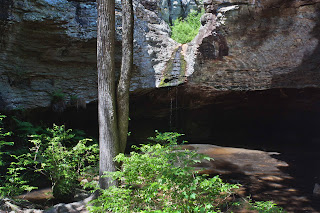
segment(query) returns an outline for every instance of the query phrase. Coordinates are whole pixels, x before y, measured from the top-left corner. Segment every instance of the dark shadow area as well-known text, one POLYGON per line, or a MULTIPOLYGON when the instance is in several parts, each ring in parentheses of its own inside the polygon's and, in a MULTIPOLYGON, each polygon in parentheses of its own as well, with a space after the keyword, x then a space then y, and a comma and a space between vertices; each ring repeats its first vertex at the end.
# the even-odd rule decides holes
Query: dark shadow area
POLYGON ((9 17, 9 10, 13 3, 13 1, 11 0, 0 0, 0 6, 1 4, 0 11, 0 23, 6 21, 9 17))
POLYGON ((9 24, 8 25, 8 20, 10 13, 10 7, 11 7, 13 3, 12 0, 0 0, 0 50, 4 49, 6 44, 5 41, 5 37, 8 36, 4 33, 8 30, 9 24))
POLYGON ((315 183, 319 183, 320 171, 318 167, 320 160, 319 150, 320 146, 320 134, 318 125, 320 118, 320 90, 315 88, 293 89, 274 89, 262 91, 246 92, 215 92, 205 88, 189 88, 190 84, 175 88, 164 88, 147 92, 143 94, 136 94, 132 95, 130 129, 132 133, 129 139, 129 144, 141 144, 148 137, 154 135, 154 130, 165 131, 175 131, 186 134, 184 139, 193 144, 201 143, 232 147, 239 147, 281 153, 277 155, 273 155, 273 157, 287 163, 288 167, 280 167, 284 175, 280 180, 276 178, 251 177, 240 175, 239 171, 235 168, 235 175, 225 176, 234 180, 239 179, 248 189, 247 193, 257 200, 274 200, 292 212, 320 212, 320 206, 319 199, 313 196, 312 192, 315 183))

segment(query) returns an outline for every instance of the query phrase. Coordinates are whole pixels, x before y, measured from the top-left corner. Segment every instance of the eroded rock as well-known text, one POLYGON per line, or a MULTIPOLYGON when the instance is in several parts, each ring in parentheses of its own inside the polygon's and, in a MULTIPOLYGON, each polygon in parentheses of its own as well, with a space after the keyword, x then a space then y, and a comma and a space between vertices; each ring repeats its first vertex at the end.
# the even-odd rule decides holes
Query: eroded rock
MULTIPOLYGON (((49 107, 52 100, 51 94, 59 90, 66 93, 66 103, 71 102, 72 96, 84 100, 86 104, 97 99, 96 55, 96 20, 97 14, 95 1, 42 0, 38 1, 34 0, 18 1, 7 0, 0 12, 1 19, 0 24, 1 33, 0 48, 0 105, 1 109, 49 107)), ((178 44, 170 38, 170 28, 166 22, 160 18, 158 11, 152 11, 153 7, 146 8, 140 1, 134 1, 135 16, 134 47, 134 67, 131 85, 131 90, 156 87, 159 82, 166 63, 178 44)), ((116 67, 120 69, 121 53, 121 10, 120 1, 116 1, 116 10, 117 48, 116 67)))
POLYGON ((319 1, 315 0, 305 1, 281 1, 277 0, 259 1, 206 1, 207 7, 207 11, 214 11, 214 8, 218 8, 216 15, 216 21, 206 25, 204 27, 211 31, 210 27, 216 26, 213 32, 223 38, 214 40, 208 38, 207 34, 199 35, 202 41, 198 43, 201 48, 196 51, 190 51, 190 55, 196 55, 195 60, 194 67, 189 67, 189 73, 194 72, 188 81, 199 85, 200 83, 211 87, 215 90, 240 90, 244 91, 253 90, 263 90, 273 88, 294 88, 319 87, 319 41, 319 1), (217 54, 221 44, 229 50, 220 55, 217 54), (203 57, 203 50, 211 53, 210 57, 203 57), (216 23, 220 20, 220 24, 216 23), (212 54, 215 50, 216 54, 212 54))
MULTIPOLYGON (((206 87, 207 96, 218 91, 252 91, 279 88, 297 88, 320 87, 319 65, 319 4, 319 0, 297 1, 270 0, 266 1, 242 0, 204 0, 206 13, 202 18, 202 26, 198 36, 190 43, 182 46, 182 53, 186 62, 186 73, 189 90, 195 90, 206 87)), ((72 102, 70 96, 77 96, 85 104, 96 100, 97 95, 96 78, 96 13, 94 1, 43 0, 39 1, 31 0, 6 0, 0 11, 0 45, 0 109, 34 108, 50 106, 53 91, 61 90, 66 93, 66 103, 72 102)), ((166 0, 160 1, 149 0, 145 1, 135 1, 135 37, 134 70, 130 91, 158 87, 174 52, 179 45, 170 38, 170 28, 167 23, 173 13, 170 5, 181 5, 180 11, 187 12, 192 5, 201 6, 201 1, 183 0, 176 2, 166 0)), ((121 12, 120 1, 117 1, 117 68, 120 69, 121 12)))

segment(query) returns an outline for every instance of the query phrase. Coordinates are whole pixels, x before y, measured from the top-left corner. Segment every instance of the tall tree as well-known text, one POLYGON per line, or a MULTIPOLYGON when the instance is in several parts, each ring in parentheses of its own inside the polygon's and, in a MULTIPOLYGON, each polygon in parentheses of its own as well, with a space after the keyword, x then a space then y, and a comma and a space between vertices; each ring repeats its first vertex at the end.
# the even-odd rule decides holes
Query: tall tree
POLYGON ((133 13, 132 0, 122 0, 123 13, 122 20, 123 25, 122 28, 123 33, 122 40, 123 56, 120 76, 118 84, 116 86, 115 71, 115 4, 114 0, 97 0, 98 12, 98 18, 97 22, 98 28, 97 33, 97 57, 98 79, 98 107, 99 129, 100 164, 99 174, 100 174, 100 187, 104 189, 109 187, 110 184, 116 184, 109 179, 101 177, 106 171, 111 172, 116 170, 116 166, 112 159, 121 151, 122 153, 125 148, 127 139, 129 112, 129 95, 130 77, 132 66, 133 36, 133 13))
POLYGON ((122 0, 122 54, 121 73, 118 86, 117 95, 117 99, 119 123, 118 122, 119 128, 120 151, 124 152, 126 147, 128 130, 129 114, 129 91, 130 83, 131 71, 133 67, 133 30, 134 30, 133 26, 134 22, 133 11, 133 7, 132 0, 122 0))

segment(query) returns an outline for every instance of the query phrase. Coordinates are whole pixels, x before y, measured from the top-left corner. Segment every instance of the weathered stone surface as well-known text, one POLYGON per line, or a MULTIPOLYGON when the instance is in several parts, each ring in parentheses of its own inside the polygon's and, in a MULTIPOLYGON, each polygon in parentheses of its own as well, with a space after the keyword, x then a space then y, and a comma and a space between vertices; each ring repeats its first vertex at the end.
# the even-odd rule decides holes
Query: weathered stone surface
MULTIPOLYGON (((80 201, 64 204, 66 203, 61 203, 57 204, 50 208, 46 210, 36 209, 34 204, 28 202, 28 201, 23 202, 25 201, 20 200, 19 203, 13 200, 7 198, 1 199, 0 200, 0 212, 5 212, 26 213, 88 213, 87 206, 89 202, 93 200, 94 196, 95 195, 92 195, 80 201)), ((43 191, 39 191, 34 194, 33 195, 35 199, 31 201, 42 201, 36 199, 40 196, 38 195, 44 196, 43 191)), ((24 198, 18 197, 21 199, 26 199, 24 198)))
MULTIPOLYGON (((96 1, 39 0, 20 0, 16 1, 6 0, 1 8, 0 15, 1 20, 0 25, 1 34, 0 39, 0 109, 7 109, 47 107, 51 102, 51 94, 60 90, 67 94, 66 98, 68 102, 69 96, 78 97, 88 102, 96 100, 97 93, 96 68, 96 1)), ((169 37, 170 29, 167 23, 161 19, 155 11, 147 10, 140 2, 134 1, 135 12, 134 71, 131 86, 131 91, 140 88, 153 88, 159 83, 162 72, 177 44, 169 37)), ((121 14, 120 1, 116 1, 117 40, 121 41, 121 14)), ((117 41, 117 67, 120 68, 121 50, 121 43, 117 41)))
POLYGON ((20 199, 29 200, 27 201, 39 203, 40 202, 45 203, 47 200, 52 199, 53 199, 52 190, 52 188, 44 188, 46 189, 34 190, 32 191, 18 196, 14 198, 20 199))
POLYGON ((43 213, 87 213, 89 212, 86 207, 89 202, 93 200, 94 196, 93 195, 81 201, 66 204, 62 203, 58 204, 47 210, 43 211, 43 213))
POLYGON ((1 198, 0 201, 0 212, 11 213, 41 213, 44 211, 37 209, 35 209, 33 204, 26 202, 21 202, 21 201, 18 203, 15 201, 11 199, 7 198, 1 198))
MULTIPOLYGON (((204 169, 202 172, 213 176, 219 174, 230 182, 233 183, 240 183, 245 189, 242 196, 250 195, 253 200, 272 200, 282 207, 288 212, 319 212, 319 209, 316 204, 317 202, 311 195, 311 191, 307 192, 294 180, 295 178, 292 173, 288 173, 288 169, 291 165, 279 157, 285 153, 267 152, 263 151, 239 148, 225 147, 217 146, 209 144, 190 144, 188 145, 183 145, 183 148, 190 149, 209 156, 215 160, 211 161, 204 161, 198 164, 198 169, 204 169)), ((303 171, 301 171, 301 176, 305 175, 303 171)))
MULTIPOLYGON (((206 87, 207 96, 218 91, 246 91, 265 90, 275 88, 296 88, 319 87, 320 81, 319 69, 320 65, 319 36, 319 0, 291 1, 269 0, 265 1, 245 0, 204 0, 207 14, 203 15, 200 33, 191 43, 182 46, 182 54, 186 63, 185 76, 189 76, 188 81, 191 89, 206 87)), ((95 2, 90 0, 78 1, 56 0, 4 0, 0 12, 0 87, 0 109, 31 108, 50 106, 52 93, 60 89, 67 94, 67 102, 70 96, 77 96, 87 103, 96 100, 96 22, 95 2)), ((201 1, 185 0, 173 1, 165 0, 159 1, 148 0, 144 1, 135 1, 135 48, 134 59, 135 67, 132 80, 131 90, 159 87, 171 57, 180 45, 169 38, 170 30, 169 23, 173 13, 184 17, 188 7, 201 6, 201 1), (173 12, 172 5, 177 5, 177 10, 173 12)), ((120 46, 121 34, 120 17, 121 19, 120 1, 117 1, 117 62, 120 61, 121 50, 120 46)))
MULTIPOLYGON (((202 40, 198 45, 198 51, 190 51, 190 55, 196 55, 194 70, 189 64, 189 73, 194 72, 188 81, 197 84, 203 84, 211 87, 215 90, 261 90, 273 88, 292 88, 319 87, 320 83, 319 68, 320 63, 318 59, 320 58, 319 37, 319 12, 320 6, 319 1, 315 0, 305 1, 282 1, 277 0, 259 1, 212 1, 214 6, 220 7, 216 15, 216 27, 211 33, 222 37, 228 50, 222 57, 218 54, 222 43, 215 40, 208 40, 207 34, 200 35, 202 40), (204 57, 200 49, 210 50, 211 54, 215 50, 214 57, 204 57), (226 10, 232 6, 238 6, 231 10, 226 10)), ((213 24, 206 24, 204 28, 209 29, 213 24)), ((192 49, 192 45, 198 43, 192 42, 189 48, 192 49)), ((193 57, 187 56, 188 59, 193 57)))
POLYGON ((272 157, 272 155, 276 155, 281 153, 269 153, 262 151, 245 149, 241 148, 223 147, 207 144, 192 144, 188 145, 183 145, 182 148, 196 151, 199 153, 204 154, 214 159, 213 161, 203 161, 195 166, 199 169, 203 169, 202 173, 213 174, 229 174, 238 175, 240 174, 250 176, 260 175, 265 177, 276 176, 271 180, 281 178, 289 178, 279 169, 282 167, 287 167, 288 165, 286 162, 280 161, 272 157))

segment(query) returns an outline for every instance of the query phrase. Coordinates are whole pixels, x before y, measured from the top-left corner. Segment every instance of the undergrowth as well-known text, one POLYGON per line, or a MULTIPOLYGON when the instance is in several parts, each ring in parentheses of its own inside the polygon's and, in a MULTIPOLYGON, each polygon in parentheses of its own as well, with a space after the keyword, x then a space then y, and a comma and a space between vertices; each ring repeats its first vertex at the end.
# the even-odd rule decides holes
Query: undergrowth
MULTIPOLYGON (((226 183, 218 176, 211 177, 198 173, 193 166, 197 163, 214 160, 206 156, 193 151, 181 149, 178 145, 178 137, 183 134, 170 132, 162 133, 156 132, 156 136, 151 138, 152 143, 134 147, 130 155, 120 154, 114 159, 121 167, 118 171, 105 174, 118 183, 116 186, 112 186, 107 189, 100 189, 97 182, 90 182, 86 186, 100 192, 100 196, 92 202, 88 208, 90 212, 98 213, 111 212, 119 213, 124 212, 178 212, 182 213, 197 212, 209 213, 220 212, 231 212, 244 205, 233 199, 229 199, 240 185, 226 183)), ((53 128, 49 128, 42 134, 35 134, 29 137, 29 151, 21 154, 14 154, 4 151, 3 147, 14 144, 11 142, 7 142, 6 138, 12 134, 3 130, 2 121, 6 116, 0 115, 0 169, 6 164, 7 174, 0 179, 0 197, 12 197, 26 191, 30 191, 36 188, 29 183, 35 174, 40 174, 51 182, 55 198, 68 202, 75 192, 75 188, 80 187, 79 180, 83 178, 90 179, 97 174, 98 162, 98 146, 89 139, 84 138, 76 141, 76 137, 71 130, 66 130, 64 126, 53 125, 53 128), (4 162, 2 156, 11 156, 11 163, 4 162)), ((270 201, 253 201, 249 200, 244 202, 248 209, 263 213, 279 213, 284 212, 282 208, 270 201)), ((23 123, 20 133, 24 137, 31 125, 23 123)))
POLYGON ((29 152, 17 155, 11 154, 13 160, 8 168, 7 174, 1 183, 0 190, 0 194, 13 197, 12 196, 20 194, 25 191, 30 191, 36 188, 30 185, 30 177, 34 176, 34 174, 40 174, 51 182, 53 190, 53 194, 56 199, 65 200, 69 200, 74 194, 76 188, 80 186, 78 180, 89 174, 89 170, 91 171, 98 168, 98 144, 91 144, 92 139, 80 139, 75 145, 71 142, 75 136, 70 129, 66 130, 64 126, 53 125, 53 128, 48 128, 46 133, 41 135, 37 134, 31 136, 29 141, 31 144, 29 152))
POLYGON ((151 139, 158 143, 156 144, 145 144, 140 147, 132 146, 136 151, 131 152, 129 157, 123 154, 119 154, 114 160, 123 166, 120 170, 107 174, 120 184, 117 186, 112 186, 105 190, 100 190, 101 194, 98 198, 92 202, 93 206, 89 206, 90 212, 108 212, 106 211, 116 212, 214 212, 218 211, 224 200, 232 194, 234 189, 238 189, 239 185, 225 183, 217 176, 210 178, 195 171, 192 165, 203 160, 213 160, 210 158, 192 151, 177 148, 177 137, 181 135, 177 133, 157 133, 156 137, 151 139))

